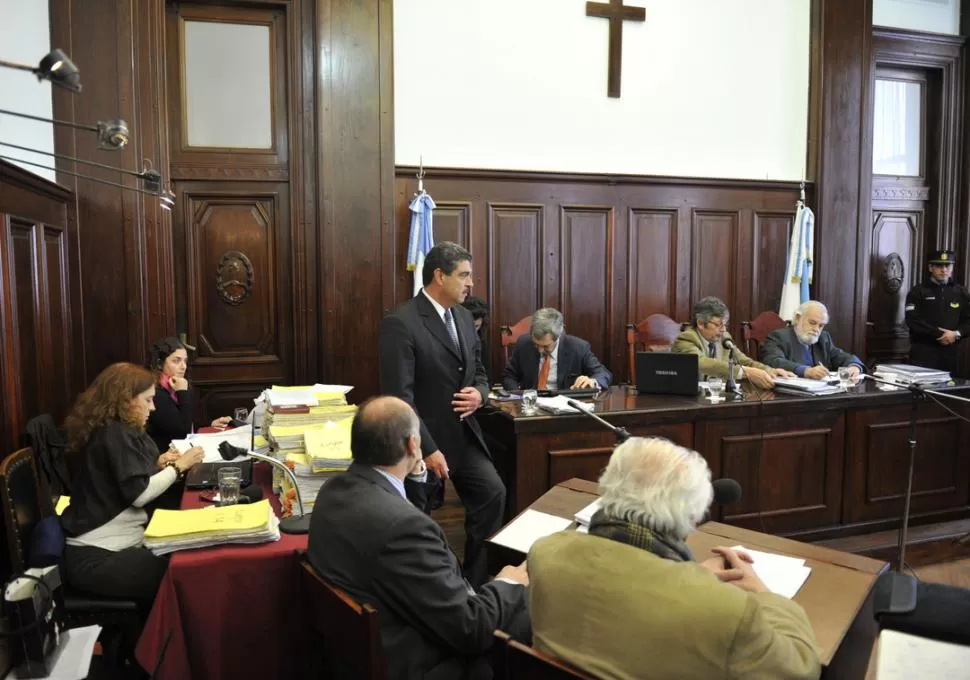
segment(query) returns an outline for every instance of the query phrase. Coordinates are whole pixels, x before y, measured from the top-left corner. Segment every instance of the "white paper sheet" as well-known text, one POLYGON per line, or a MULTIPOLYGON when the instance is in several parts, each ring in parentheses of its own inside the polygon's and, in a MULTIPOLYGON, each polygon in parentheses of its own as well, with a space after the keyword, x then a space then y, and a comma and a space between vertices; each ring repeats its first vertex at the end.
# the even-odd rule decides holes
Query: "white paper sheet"
POLYGON ((601 506, 601 499, 597 497, 597 499, 576 513, 574 517, 575 521, 579 524, 588 526, 593 515, 601 506))
POLYGON ((752 557, 754 571, 771 592, 792 599, 807 579, 811 572, 811 568, 805 565, 805 559, 754 550, 738 545, 732 549, 745 552, 752 557))
MULTIPOLYGON (((46 677, 50 680, 84 680, 88 676, 92 659, 94 647, 101 630, 100 626, 95 625, 68 630, 61 634, 61 640, 53 666, 52 672, 46 677)), ((15 680, 34 676, 22 675, 15 667, 6 678, 15 680)))
POLYGON ((525 510, 519 517, 501 531, 493 538, 492 542, 517 550, 523 553, 527 553, 534 542, 538 539, 565 529, 572 524, 572 520, 555 516, 532 510, 525 510))
MULTIPOLYGON (((221 442, 227 441, 232 445, 249 451, 252 443, 252 425, 248 425, 213 433, 197 434, 190 435, 185 439, 173 440, 172 444, 179 452, 183 453, 194 446, 199 446, 203 448, 204 454, 203 462, 220 462, 224 461, 218 449, 221 442)), ((241 456, 234 460, 243 460, 246 458, 241 456)))
POLYGON ((593 403, 578 401, 562 395, 558 395, 554 397, 537 397, 537 405, 541 408, 557 414, 578 413, 578 411, 567 402, 573 401, 586 411, 592 411, 594 407, 593 403))
POLYGON ((878 641, 877 670, 876 677, 880 680, 908 680, 914 678, 966 678, 970 676, 970 647, 920 637, 888 629, 884 629, 880 634, 878 641))

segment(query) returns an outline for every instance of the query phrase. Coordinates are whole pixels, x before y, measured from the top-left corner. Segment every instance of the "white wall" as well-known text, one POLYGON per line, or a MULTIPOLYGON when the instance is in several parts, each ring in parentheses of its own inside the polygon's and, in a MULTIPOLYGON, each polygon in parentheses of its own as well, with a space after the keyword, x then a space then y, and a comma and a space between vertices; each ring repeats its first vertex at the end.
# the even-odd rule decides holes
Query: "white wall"
POLYGON ((646 23, 623 22, 622 98, 607 98, 608 21, 585 16, 585 0, 394 0, 395 163, 416 166, 421 155, 428 166, 791 180, 803 178, 807 141, 810 0, 626 0, 626 4, 646 7, 646 23))
MULTIPOLYGON (((36 65, 50 50, 50 32, 47 0, 0 0, 0 60, 36 65)), ((0 108, 47 118, 52 118, 51 85, 47 82, 40 82, 29 72, 0 68, 0 108)), ((0 140, 50 152, 54 150, 53 125, 0 114, 0 140)), ((0 155, 16 157, 54 167, 53 158, 0 146, 0 155)), ((22 165, 28 170, 54 181, 55 171, 22 165)))
POLYGON ((960 34, 960 0, 873 0, 873 25, 956 35, 960 34))

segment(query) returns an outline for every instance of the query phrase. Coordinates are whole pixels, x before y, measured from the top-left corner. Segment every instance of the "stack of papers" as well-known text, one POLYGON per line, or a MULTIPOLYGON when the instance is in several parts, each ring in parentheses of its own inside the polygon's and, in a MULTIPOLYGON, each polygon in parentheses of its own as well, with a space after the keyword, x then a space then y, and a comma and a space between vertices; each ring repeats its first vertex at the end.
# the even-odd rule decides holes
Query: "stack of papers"
POLYGON ((592 516, 601 508, 601 498, 597 498, 597 499, 585 507, 574 515, 574 519, 579 526, 588 529, 592 516))
POLYGON ((199 548, 232 543, 262 543, 280 540, 279 522, 266 499, 256 503, 188 510, 156 510, 145 532, 145 546, 158 556, 180 550, 199 548))
POLYGON ((527 509, 491 539, 491 542, 499 544, 526 554, 536 540, 568 528, 573 522, 569 519, 551 515, 533 510, 527 509))
POLYGON ((818 396, 834 394, 842 391, 840 385, 832 385, 828 381, 794 377, 790 377, 774 376, 775 389, 784 392, 806 395, 818 396))
POLYGON ((936 384, 949 382, 951 378, 950 372, 935 369, 904 364, 880 364, 874 372, 876 377, 904 384, 936 384))
POLYGON ((577 409, 569 404, 567 400, 571 400, 587 411, 593 411, 593 403, 580 402, 563 395, 558 395, 554 397, 537 397, 537 406, 541 409, 554 414, 577 413, 577 409))
POLYGON ((753 558, 753 570, 770 591, 790 599, 795 595, 807 579, 811 571, 803 559, 748 549, 743 546, 733 546, 734 550, 745 552, 753 558))

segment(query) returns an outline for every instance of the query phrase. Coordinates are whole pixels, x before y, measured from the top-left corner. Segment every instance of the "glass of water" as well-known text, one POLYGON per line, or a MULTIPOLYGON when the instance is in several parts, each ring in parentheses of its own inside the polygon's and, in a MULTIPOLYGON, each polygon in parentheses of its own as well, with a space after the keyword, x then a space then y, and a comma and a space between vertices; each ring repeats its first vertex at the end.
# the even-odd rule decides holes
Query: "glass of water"
POLYGON ((521 410, 524 415, 534 415, 538 412, 537 404, 538 394, 536 390, 525 390, 522 394, 522 400, 521 410))
POLYGON ((242 407, 240 408, 235 408, 233 413, 233 417, 234 421, 245 423, 248 417, 248 413, 249 413, 247 408, 242 407))
POLYGON ((840 385, 843 389, 850 387, 853 383, 851 367, 838 367, 838 374, 840 385))
POLYGON ((225 466, 218 469, 218 481, 220 500, 218 505, 223 506, 234 505, 238 503, 239 494, 242 476, 242 472, 241 468, 232 466, 225 466))
POLYGON ((725 385, 723 379, 716 377, 708 377, 708 387, 709 395, 708 400, 712 403, 718 403, 724 399, 722 395, 725 385))

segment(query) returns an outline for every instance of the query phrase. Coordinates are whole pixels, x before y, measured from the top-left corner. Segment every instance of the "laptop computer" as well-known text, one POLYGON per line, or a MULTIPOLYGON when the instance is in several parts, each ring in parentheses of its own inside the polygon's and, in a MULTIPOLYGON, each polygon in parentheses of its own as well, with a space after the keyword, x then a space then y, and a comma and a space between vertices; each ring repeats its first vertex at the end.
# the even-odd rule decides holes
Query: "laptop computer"
POLYGON ((637 352, 635 358, 637 389, 640 394, 653 394, 687 396, 692 397, 698 395, 698 383, 699 373, 697 356, 693 354, 658 352, 637 352))
POLYGON ((252 459, 239 461, 234 461, 201 463, 191 468, 186 477, 185 483, 186 489, 206 489, 218 487, 218 470, 222 467, 237 467, 241 469, 242 477, 240 487, 248 486, 252 481, 252 459))

